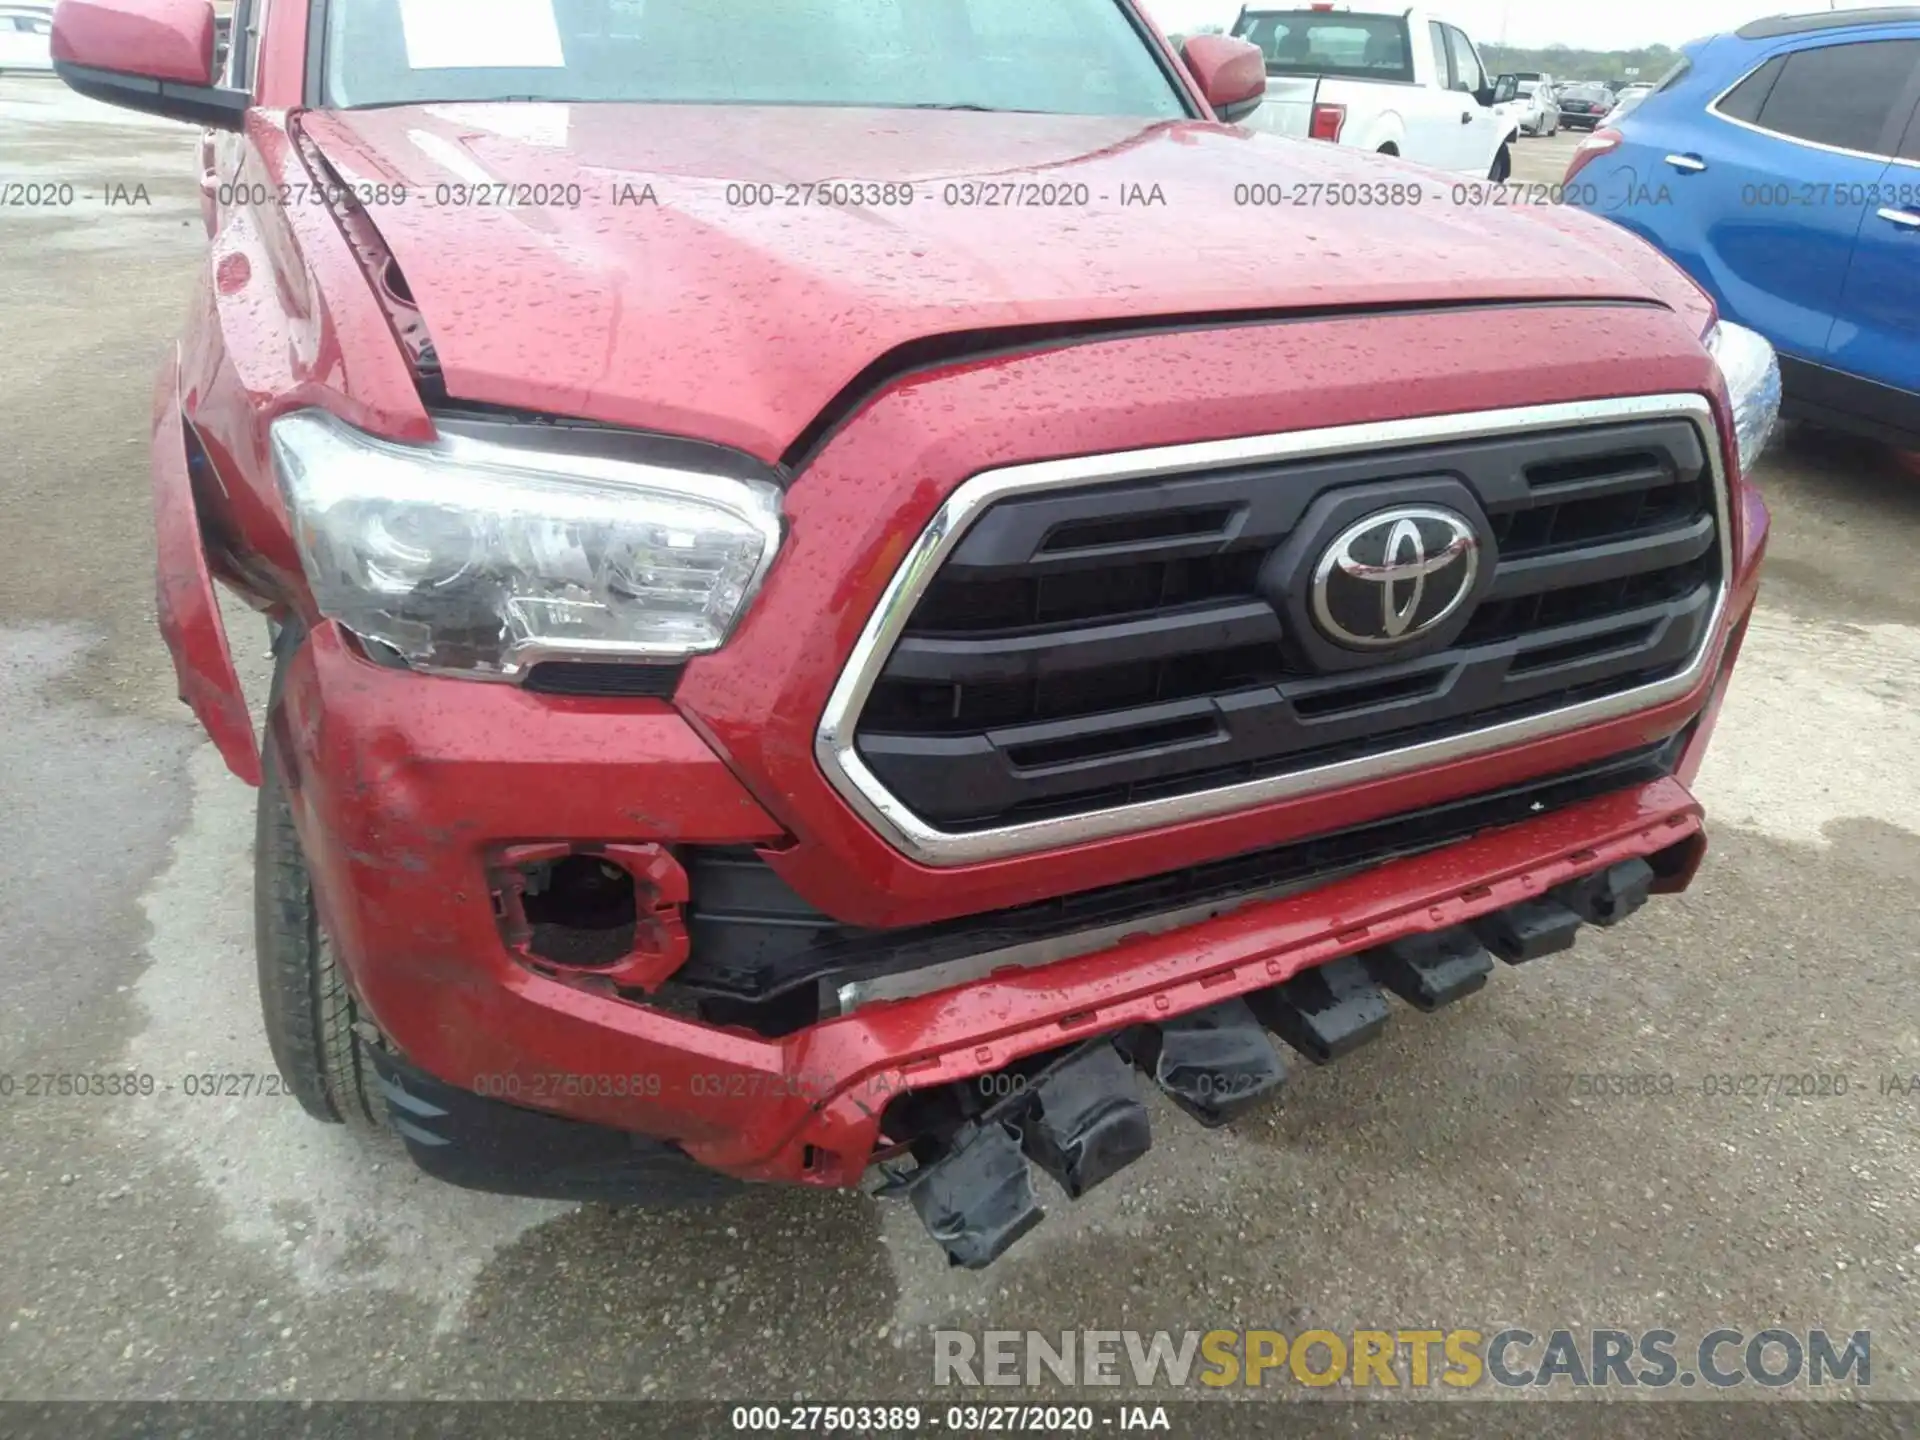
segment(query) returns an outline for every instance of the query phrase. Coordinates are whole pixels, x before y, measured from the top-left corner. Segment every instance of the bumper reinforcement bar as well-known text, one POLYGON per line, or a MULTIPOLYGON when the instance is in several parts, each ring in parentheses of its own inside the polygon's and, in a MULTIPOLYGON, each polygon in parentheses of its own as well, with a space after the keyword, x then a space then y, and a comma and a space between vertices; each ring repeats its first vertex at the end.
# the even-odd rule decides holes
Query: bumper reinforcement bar
POLYGON ((1328 1063, 1372 1039, 1383 1030, 1390 1012, 1386 991, 1427 1013, 1481 990, 1494 969, 1493 955, 1514 965, 1568 948, 1582 923, 1616 924, 1645 903, 1656 875, 1647 862, 1635 858, 1473 922, 1399 940, 1371 951, 1332 960, 1269 989, 1194 1013, 1080 1044, 958 1129, 946 1151, 880 1192, 905 1194, 952 1265, 978 1270, 991 1264, 1044 1219, 1030 1167, 1045 1171, 1071 1199, 1077 1199, 1148 1152, 1151 1142, 1148 1113, 1140 1097, 1135 1071, 1144 1075, 1185 1113, 1213 1128, 1281 1090, 1288 1070, 1268 1031, 1315 1063, 1328 1063))

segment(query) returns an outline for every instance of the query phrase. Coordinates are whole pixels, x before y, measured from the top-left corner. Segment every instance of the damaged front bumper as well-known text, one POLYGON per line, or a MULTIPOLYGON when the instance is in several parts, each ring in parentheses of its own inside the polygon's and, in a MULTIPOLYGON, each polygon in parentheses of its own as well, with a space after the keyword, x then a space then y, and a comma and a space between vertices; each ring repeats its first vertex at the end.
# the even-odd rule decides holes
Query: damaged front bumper
MULTIPOLYGON (((324 915, 365 1007, 394 1053, 437 1083, 527 1110, 669 1142, 700 1164, 749 1180, 854 1186, 891 1142, 881 1121, 895 1097, 965 1082, 1141 1027, 1163 1027, 1161 1047, 1133 1057, 1162 1076, 1176 1096, 1203 1043, 1167 1023, 1244 997, 1263 1023, 1316 1059, 1334 1056, 1353 1032, 1326 1019, 1354 998, 1327 962, 1363 954, 1375 1011, 1381 986, 1426 1007, 1468 992, 1476 963, 1442 946, 1431 954, 1400 942, 1465 927, 1486 946, 1517 959, 1567 938, 1569 922, 1545 900, 1631 860, 1650 863, 1654 890, 1683 889, 1703 849, 1700 810, 1684 785, 1706 729, 1693 731, 1673 776, 1639 783, 1161 933, 1134 933, 1100 950, 934 992, 873 1003, 776 1038, 689 1018, 658 1004, 528 965, 506 945, 486 874, 495 846, 568 833, 619 843, 772 844, 780 831, 670 706, 548 705, 515 690, 458 688, 437 726, 416 723, 447 683, 381 669, 356 656, 335 630, 314 630, 289 663, 277 723, 286 725, 294 807, 324 915), (1271 993, 1301 976, 1284 1006, 1271 993)), ((1189 1086, 1184 1099, 1204 1111, 1210 1097, 1189 1086)))
MULTIPOLYGON (((1456 893, 1424 908, 1457 921, 1438 930, 1409 930, 1383 943, 1295 971, 1290 979, 1179 1013, 1163 990, 1123 1010, 1137 1019, 1116 1032, 1102 1028, 1113 1009, 1078 1027, 1098 1032, 1050 1052, 1027 1048, 1061 1041, 1062 1023, 981 1048, 950 1069, 936 1055, 867 1075, 809 1104, 790 1107, 803 1168, 823 1153, 853 1154, 882 1145, 886 1117, 900 1101, 949 1094, 970 1110, 936 1140, 920 1137, 913 1168, 891 1175, 879 1194, 905 1197, 954 1266, 985 1269, 1046 1218, 1034 1172, 1045 1173, 1069 1200, 1078 1200, 1150 1151, 1153 1131, 1143 1093, 1155 1087, 1201 1125, 1215 1128, 1282 1089, 1289 1071, 1275 1038, 1316 1064, 1331 1062, 1379 1035, 1389 1020, 1388 992, 1427 1013, 1479 991, 1501 960, 1516 965, 1568 948, 1583 924, 1616 925, 1642 907, 1655 889, 1683 885, 1703 850, 1697 820, 1684 803, 1654 824, 1584 850, 1584 859, 1611 857, 1663 840, 1664 848, 1607 863, 1538 892, 1558 871, 1555 865, 1472 887, 1476 899, 1511 902, 1485 911, 1456 893), (804 1136, 828 1137, 807 1123, 838 1109, 840 1150, 827 1152, 804 1136), (993 1084, 943 1077, 976 1066, 993 1084)), ((476 1189, 575 1201, 694 1204, 727 1199, 741 1184, 668 1141, 483 1099, 383 1052, 376 1060, 395 1126, 420 1168, 440 1179, 476 1189)), ((1218 990, 1284 972, 1289 962, 1276 953, 1209 974, 1218 990)), ((1411 918, 1403 911, 1339 935, 1393 936, 1411 918)), ((1264 927, 1238 937, 1242 946, 1274 933, 1264 927)))
MULTIPOLYGON (((1442 931, 1417 934, 1304 971, 1285 983, 1194 1012, 1084 1043, 960 1127, 948 1144, 899 1184, 952 1265, 984 1269, 1045 1218, 1031 1170, 1044 1171, 1074 1201, 1148 1152, 1151 1125, 1131 1065, 1199 1123, 1214 1127, 1278 1091, 1288 1072, 1270 1034, 1316 1063, 1327 1063, 1380 1034, 1390 1014, 1383 986, 1427 1012, 1480 990, 1495 966, 1483 937, 1512 937, 1515 912, 1524 912, 1538 943, 1497 948, 1501 958, 1515 964, 1567 947, 1582 923, 1616 924, 1644 904, 1660 874, 1648 860, 1630 858, 1558 887, 1548 894, 1442 931)), ((1687 863, 1694 848, 1682 841, 1679 850, 1654 857, 1664 868, 1687 863)))

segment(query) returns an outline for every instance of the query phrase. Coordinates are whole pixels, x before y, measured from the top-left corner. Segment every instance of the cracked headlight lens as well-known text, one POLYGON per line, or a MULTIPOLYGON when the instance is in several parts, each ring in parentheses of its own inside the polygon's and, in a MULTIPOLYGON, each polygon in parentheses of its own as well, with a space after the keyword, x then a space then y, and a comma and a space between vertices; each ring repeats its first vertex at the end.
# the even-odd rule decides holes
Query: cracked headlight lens
POLYGON ((1774 347, 1755 331, 1720 320, 1708 333, 1704 343, 1720 369, 1728 389, 1742 474, 1749 474, 1763 452, 1777 422, 1781 408, 1782 390, 1781 373, 1774 347))
POLYGON ((449 436, 433 446, 408 446, 369 435, 322 411, 304 411, 280 418, 271 428, 274 460, 308 579, 320 611, 364 639, 392 649, 417 669, 479 678, 515 679, 531 665, 551 658, 672 662, 722 646, 759 587, 780 541, 780 489, 769 481, 449 436))

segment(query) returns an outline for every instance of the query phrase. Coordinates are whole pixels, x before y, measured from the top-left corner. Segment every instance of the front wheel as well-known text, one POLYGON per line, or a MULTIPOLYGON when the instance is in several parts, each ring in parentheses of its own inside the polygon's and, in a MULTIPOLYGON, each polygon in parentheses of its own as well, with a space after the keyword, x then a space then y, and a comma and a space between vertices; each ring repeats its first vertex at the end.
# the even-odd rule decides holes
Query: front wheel
POLYGON ((263 752, 263 779, 258 799, 255 863, 256 952, 263 1019, 273 1057, 288 1089, 309 1114, 320 1120, 366 1130, 383 1128, 387 1114, 367 1045, 360 1032, 360 1016, 315 905, 311 879, 295 828, 273 725, 268 724, 263 752))
POLYGON ((1511 148, 1503 141, 1494 159, 1488 178, 1495 183, 1503 183, 1510 177, 1512 164, 1511 148))

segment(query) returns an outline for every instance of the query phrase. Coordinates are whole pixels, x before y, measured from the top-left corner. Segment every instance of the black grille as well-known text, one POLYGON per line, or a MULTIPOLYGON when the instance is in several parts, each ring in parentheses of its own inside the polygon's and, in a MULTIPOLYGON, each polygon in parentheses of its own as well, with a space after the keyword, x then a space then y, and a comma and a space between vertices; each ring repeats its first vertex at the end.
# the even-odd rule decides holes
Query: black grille
POLYGON ((1221 914, 1276 885, 1305 884, 1423 852, 1672 774, 1691 732, 1684 732, 1658 746, 1643 748, 1568 772, 1271 848, 1007 910, 909 929, 873 930, 841 925, 797 896, 751 849, 689 847, 681 851, 692 889, 687 918, 692 955, 672 981, 675 994, 697 1000, 710 1020, 784 1032, 816 1021, 821 1015, 820 992, 850 981, 906 972, 1016 945, 1035 943, 1204 905, 1221 914))
POLYGON ((529 672, 523 685, 528 691, 558 696, 652 698, 671 698, 683 673, 681 666, 575 661, 538 663, 529 672))
POLYGON ((1672 676, 1685 668, 1703 641, 1722 574, 1713 482, 1695 426, 1677 418, 1457 443, 1312 462, 1269 464, 999 500, 975 521, 923 595, 864 707, 856 731, 859 753, 881 782, 930 824, 961 832, 1112 807, 1296 771, 1543 712, 1672 676), (1459 637, 1440 653, 1323 674, 1308 662, 1257 581, 1317 497, 1345 487, 1403 480, 1461 482, 1477 497, 1491 528, 1493 578, 1459 637))

